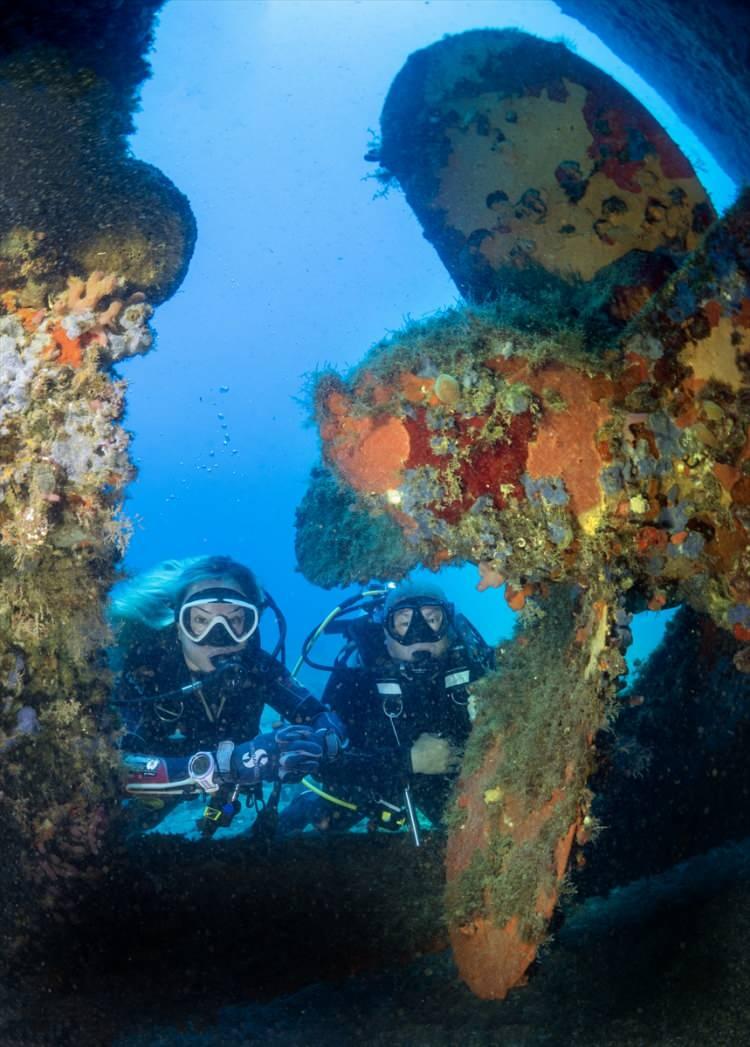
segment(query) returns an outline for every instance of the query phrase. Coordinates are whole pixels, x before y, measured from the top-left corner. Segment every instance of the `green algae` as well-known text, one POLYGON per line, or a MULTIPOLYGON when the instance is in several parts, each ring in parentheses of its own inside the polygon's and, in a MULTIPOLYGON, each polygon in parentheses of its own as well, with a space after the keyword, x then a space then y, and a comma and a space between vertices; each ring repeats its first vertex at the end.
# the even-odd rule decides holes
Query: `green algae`
POLYGON ((341 584, 341 578, 363 584, 374 578, 398 580, 413 566, 413 556, 405 545, 401 529, 387 514, 381 513, 369 514, 362 500, 336 482, 329 474, 322 470, 314 470, 309 489, 297 511, 297 535, 295 549, 298 562, 305 575, 324 588, 332 588, 341 584))
POLYGON ((146 296, 161 302, 174 291, 185 273, 196 233, 188 201, 160 171, 133 158, 127 142, 138 85, 148 70, 141 53, 149 46, 156 1, 114 5, 83 3, 54 12, 35 2, 0 19, 0 151, 4 157, 0 200, 0 298, 5 396, 0 407, 0 800, 6 874, 0 891, 2 962, 4 968, 52 922, 74 920, 83 885, 101 879, 117 854, 113 842, 121 792, 116 723, 108 709, 111 683, 105 651, 111 640, 103 612, 129 533, 121 511, 125 485, 135 476, 123 427, 124 384, 112 376, 112 363, 151 346, 146 296))
MULTIPOLYGON (((590 668, 591 651, 575 637, 604 595, 603 591, 582 597, 572 587, 556 586, 542 605, 543 615, 521 630, 499 652, 499 669, 472 687, 477 714, 462 765, 462 783, 483 768, 491 748, 499 743, 503 752, 493 777, 485 781, 485 802, 492 814, 486 846, 473 854, 467 868, 446 887, 448 923, 458 927, 477 917, 487 917, 500 926, 518 916, 523 939, 539 944, 547 926, 537 913, 539 894, 551 894, 558 888, 553 873, 555 847, 592 800, 587 783, 595 767, 596 753, 591 741, 614 718, 617 668, 602 672, 597 652, 595 668, 590 668), (504 823, 507 798, 513 798, 512 818, 523 823, 562 790, 562 795, 537 834, 515 842, 511 826, 504 823)), ((465 791, 460 781, 448 818, 449 831, 458 835, 467 815, 461 801, 465 791)), ((586 822, 593 835, 594 824, 586 822)))
POLYGON ((113 83, 90 68, 82 68, 70 54, 49 45, 27 47, 0 58, 0 151, 4 157, 2 193, 0 197, 0 270, 4 290, 15 289, 25 305, 44 306, 49 296, 62 290, 70 273, 86 275, 96 270, 118 273, 127 283, 128 290, 145 292, 154 303, 167 299, 183 279, 195 240, 195 223, 187 200, 161 172, 129 155, 126 136, 131 131, 129 113, 123 112, 113 83))

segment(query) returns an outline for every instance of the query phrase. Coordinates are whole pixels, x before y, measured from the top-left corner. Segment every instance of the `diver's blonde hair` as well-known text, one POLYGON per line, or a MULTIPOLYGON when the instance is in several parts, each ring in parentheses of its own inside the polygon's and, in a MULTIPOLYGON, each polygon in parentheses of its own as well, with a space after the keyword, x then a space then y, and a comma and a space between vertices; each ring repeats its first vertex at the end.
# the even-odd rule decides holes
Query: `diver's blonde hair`
POLYGON ((187 589, 197 581, 210 578, 230 578, 250 601, 261 607, 263 600, 263 591, 251 569, 226 556, 202 556, 182 559, 171 559, 162 562, 117 587, 110 599, 109 617, 114 626, 128 622, 140 622, 154 629, 165 628, 175 622, 175 617, 187 589))

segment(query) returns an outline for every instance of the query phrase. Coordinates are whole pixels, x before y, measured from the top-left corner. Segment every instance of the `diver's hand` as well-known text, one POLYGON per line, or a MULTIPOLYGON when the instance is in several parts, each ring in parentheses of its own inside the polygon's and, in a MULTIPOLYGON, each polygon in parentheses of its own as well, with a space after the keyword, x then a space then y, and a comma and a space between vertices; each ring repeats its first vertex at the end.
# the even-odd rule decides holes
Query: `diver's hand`
POLYGON ((327 709, 317 715, 311 724, 315 732, 314 737, 322 747, 324 760, 328 761, 335 760, 347 746, 347 733, 343 722, 337 714, 329 709, 327 709))
POLYGON ((448 739, 429 733, 422 733, 413 745, 410 752, 412 768, 415 774, 446 774, 456 771, 460 764, 460 752, 448 739))
POLYGON ((326 731, 316 731, 306 725, 290 725, 276 731, 274 735, 278 749, 278 761, 276 774, 280 781, 300 781, 306 774, 314 774, 318 771, 320 763, 326 756, 326 731))
POLYGON ((241 785, 253 785, 259 782, 277 779, 282 782, 299 780, 306 775, 316 773, 322 760, 326 756, 325 739, 307 725, 289 725, 271 733, 259 735, 254 739, 236 746, 232 755, 231 768, 233 775, 241 785))

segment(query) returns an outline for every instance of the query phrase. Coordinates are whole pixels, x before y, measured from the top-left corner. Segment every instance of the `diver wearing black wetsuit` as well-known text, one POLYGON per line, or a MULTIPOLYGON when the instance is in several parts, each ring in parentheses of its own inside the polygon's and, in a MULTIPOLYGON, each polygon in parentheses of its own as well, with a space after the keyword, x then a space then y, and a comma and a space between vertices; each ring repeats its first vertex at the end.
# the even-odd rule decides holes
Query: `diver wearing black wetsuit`
MULTIPOLYGON (((230 796, 237 785, 258 791, 261 780, 294 781, 337 753, 344 735, 340 724, 308 690, 294 681, 281 662, 260 648, 258 624, 264 606, 269 606, 251 572, 227 558, 209 558, 190 563, 193 579, 177 594, 171 623, 152 629, 141 615, 130 614, 119 633, 121 666, 115 700, 123 721, 124 733, 121 744, 127 776, 126 791, 142 802, 136 816, 142 827, 155 824, 184 796, 201 792, 230 796), (267 703, 289 725, 266 735, 258 735, 263 708, 267 703)), ((238 807, 235 791, 231 801, 238 807)))
POLYGON ((215 749, 219 741, 227 738, 248 739, 258 734, 264 705, 268 705, 290 723, 312 724, 325 709, 323 704, 293 678, 277 659, 256 646, 249 646, 227 659, 227 667, 211 673, 190 672, 172 628, 147 637, 127 649, 115 701, 120 709, 126 733, 122 742, 122 750, 172 756, 188 756, 200 750, 215 749), (200 680, 200 687, 187 694, 178 694, 180 688, 200 680))
POLYGON ((280 832, 299 830, 310 822, 322 829, 346 829, 367 815, 374 825, 382 824, 391 807, 403 807, 405 786, 409 786, 414 804, 434 823, 439 823, 471 725, 468 707, 469 685, 490 670, 494 663, 493 652, 463 616, 455 613, 438 587, 423 585, 403 585, 388 597, 383 624, 362 617, 354 631, 354 660, 339 662, 333 669, 322 699, 343 720, 348 736, 348 747, 334 763, 327 764, 305 781, 310 791, 299 796, 280 817, 280 832))

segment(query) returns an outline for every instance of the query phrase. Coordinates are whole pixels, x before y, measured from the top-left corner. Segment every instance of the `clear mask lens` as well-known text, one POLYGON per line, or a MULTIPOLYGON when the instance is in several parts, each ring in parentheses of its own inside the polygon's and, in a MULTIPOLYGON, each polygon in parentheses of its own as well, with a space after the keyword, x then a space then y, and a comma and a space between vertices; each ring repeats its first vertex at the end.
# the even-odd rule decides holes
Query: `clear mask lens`
POLYGON ((446 634, 448 621, 445 610, 440 604, 416 602, 395 607, 388 615, 385 624, 386 629, 391 638, 406 647, 416 643, 429 643, 441 639, 446 634))
POLYGON ((254 633, 258 627, 259 615, 257 607, 248 601, 238 598, 204 599, 188 599, 179 610, 178 625, 180 633, 192 643, 216 646, 232 646, 246 642, 254 633))

